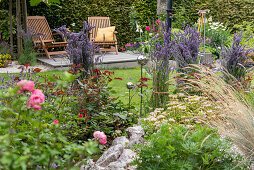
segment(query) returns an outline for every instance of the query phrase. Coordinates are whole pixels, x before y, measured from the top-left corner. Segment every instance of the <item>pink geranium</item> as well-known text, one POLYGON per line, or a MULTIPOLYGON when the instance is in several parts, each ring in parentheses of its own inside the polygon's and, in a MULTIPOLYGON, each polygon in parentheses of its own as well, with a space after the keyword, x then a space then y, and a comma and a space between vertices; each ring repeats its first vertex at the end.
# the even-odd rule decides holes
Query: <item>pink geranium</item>
POLYGON ((18 94, 20 94, 26 91, 31 92, 32 92, 35 85, 33 81, 26 80, 22 80, 18 82, 17 85, 17 86, 21 87, 18 92, 18 94))
POLYGON ((155 21, 156 25, 160 25, 160 21, 158 20, 155 21))
POLYGON ((152 30, 151 29, 148 25, 145 29, 148 31, 152 30))
POLYGON ((131 45, 132 44, 128 43, 124 46, 127 47, 131 47, 131 45))
POLYGON ((206 41, 211 42, 211 39, 209 38, 207 38, 206 41))

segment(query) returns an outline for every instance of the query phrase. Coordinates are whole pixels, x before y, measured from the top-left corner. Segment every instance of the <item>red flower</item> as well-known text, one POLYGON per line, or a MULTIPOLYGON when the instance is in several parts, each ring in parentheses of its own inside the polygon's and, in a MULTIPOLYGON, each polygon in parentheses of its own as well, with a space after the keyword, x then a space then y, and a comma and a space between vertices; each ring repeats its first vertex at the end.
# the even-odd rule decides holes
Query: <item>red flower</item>
POLYGON ((96 68, 92 70, 98 75, 101 75, 101 71, 98 69, 96 68))
POLYGON ((79 118, 83 118, 83 114, 79 114, 79 118))
POLYGON ((145 82, 151 79, 145 77, 141 77, 139 81, 140 82, 144 82, 145 80, 145 82))
POLYGON ((122 78, 116 77, 114 79, 122 80, 122 78))
POLYGON ((30 63, 26 63, 25 66, 26 68, 30 66, 30 63))
POLYGON ((56 121, 55 119, 53 123, 55 124, 59 124, 59 122, 56 118, 56 121))
POLYGON ((144 87, 142 86, 147 87, 149 86, 146 84, 140 83, 142 84, 137 85, 139 88, 144 87))
POLYGON ((104 73, 104 75, 108 75, 115 74, 113 72, 109 71, 104 71, 103 75, 104 73))
POLYGON ((80 112, 87 113, 87 110, 80 109, 80 112))

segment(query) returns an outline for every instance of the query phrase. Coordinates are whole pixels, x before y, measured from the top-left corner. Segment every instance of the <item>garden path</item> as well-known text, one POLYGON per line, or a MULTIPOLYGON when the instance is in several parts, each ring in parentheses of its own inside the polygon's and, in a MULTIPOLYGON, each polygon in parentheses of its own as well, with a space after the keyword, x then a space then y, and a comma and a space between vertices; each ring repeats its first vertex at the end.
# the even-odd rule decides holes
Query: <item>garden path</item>
MULTIPOLYGON (((125 68, 138 67, 137 60, 138 54, 131 53, 127 53, 119 52, 119 54, 117 55, 113 52, 106 52, 108 53, 103 53, 102 56, 98 55, 99 54, 95 55, 95 58, 99 58, 101 60, 102 64, 103 65, 99 67, 108 68, 125 68)), ((38 58, 39 61, 45 65, 47 65, 56 69, 63 67, 67 67, 73 65, 67 57, 58 57, 51 59, 49 59, 44 57, 42 58, 38 58)))
MULTIPOLYGON (((113 52, 106 52, 108 53, 104 53, 101 57, 102 65, 100 65, 100 68, 127 68, 138 67, 138 65, 136 61, 138 56, 138 54, 130 53, 125 53, 119 52, 118 56, 113 52)), ((72 64, 68 58, 66 57, 56 57, 53 59, 49 59, 44 56, 43 57, 37 58, 38 62, 38 65, 29 68, 39 68, 43 70, 41 71, 58 70, 67 70, 72 64)), ((0 68, 0 73, 18 73, 22 70, 18 68, 20 67, 20 66, 16 60, 12 64, 5 68, 0 68)), ((95 58, 100 56, 96 55, 95 58)))

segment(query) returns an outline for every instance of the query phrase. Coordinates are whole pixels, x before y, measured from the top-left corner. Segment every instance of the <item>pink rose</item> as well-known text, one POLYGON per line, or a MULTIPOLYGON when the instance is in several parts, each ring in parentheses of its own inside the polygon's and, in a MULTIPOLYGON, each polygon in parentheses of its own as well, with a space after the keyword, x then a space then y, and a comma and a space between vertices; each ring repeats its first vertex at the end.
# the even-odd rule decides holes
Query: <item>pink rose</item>
POLYGON ((22 80, 18 82, 17 85, 17 86, 21 87, 18 92, 18 94, 22 93, 26 91, 30 92, 34 90, 33 89, 35 85, 33 81, 26 80, 22 80))
POLYGON ((132 44, 128 43, 124 46, 127 47, 131 47, 131 45, 132 44))
POLYGON ((41 106, 36 104, 39 104, 44 103, 45 99, 45 95, 39 90, 37 89, 33 91, 33 93, 27 103, 27 107, 28 109, 30 108, 34 108, 34 110, 41 110, 41 106))
POLYGON ((59 122, 56 118, 56 121, 55 119, 53 123, 55 124, 59 124, 59 122))
POLYGON ((96 131, 96 133, 95 131, 93 135, 96 140, 99 140, 99 142, 101 145, 105 145, 107 141, 107 137, 104 132, 96 131))
POLYGON ((38 95, 42 97, 43 99, 43 103, 45 99, 45 96, 42 91, 38 89, 34 89, 32 92, 32 95, 38 95))
POLYGON ((151 30, 149 26, 147 26, 146 29, 148 31, 150 31, 151 30))
POLYGON ((101 145, 105 145, 107 141, 107 138, 101 138, 100 140, 99 138, 99 142, 101 145))
POLYGON ((105 136, 104 132, 97 131, 93 133, 94 138, 102 138, 103 136, 104 134, 105 136))

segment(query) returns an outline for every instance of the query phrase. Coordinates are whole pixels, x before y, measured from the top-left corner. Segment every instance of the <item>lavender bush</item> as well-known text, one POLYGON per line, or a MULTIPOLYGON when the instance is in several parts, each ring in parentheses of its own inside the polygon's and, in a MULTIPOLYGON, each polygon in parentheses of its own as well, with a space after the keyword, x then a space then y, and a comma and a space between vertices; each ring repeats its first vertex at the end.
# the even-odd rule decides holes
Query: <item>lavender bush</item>
POLYGON ((34 46, 33 42, 33 38, 37 35, 30 29, 28 29, 26 33, 21 27, 22 38, 23 40, 23 48, 21 56, 19 58, 19 64, 23 64, 24 65, 28 63, 30 63, 32 65, 36 65, 36 59, 37 53, 34 49, 33 44, 34 46))
MULTIPOLYGON (((224 46, 222 46, 222 51, 221 49, 220 55, 222 63, 223 68, 224 66, 225 71, 229 73, 234 76, 237 80, 242 81, 241 78, 242 80, 247 73, 248 73, 248 69, 252 66, 253 66, 253 60, 248 57, 248 54, 250 54, 252 49, 247 49, 246 46, 241 44, 243 32, 242 32, 238 34, 235 34, 233 38, 233 42, 232 47, 228 48, 227 48, 224 46)), ((227 77, 225 73, 225 78, 228 79, 228 75, 227 77)))
MULTIPOLYGON (((154 87, 156 87, 156 91, 161 92, 167 92, 169 88, 167 83, 169 79, 169 73, 174 70, 169 65, 169 60, 174 59, 178 63, 178 67, 176 69, 177 72, 184 72, 188 71, 184 68, 190 64, 194 64, 198 62, 198 57, 199 47, 201 43, 201 39, 199 38, 199 34, 197 28, 193 27, 187 26, 183 31, 179 30, 173 33, 170 29, 169 32, 166 32, 166 24, 161 23, 161 28, 156 36, 152 39, 150 44, 151 48, 149 55, 151 57, 151 61, 155 64, 153 69, 154 69, 156 73, 156 77, 154 77, 154 87)), ((155 106, 162 105, 168 100, 167 95, 163 94, 159 95, 155 93, 151 100, 156 102, 155 106)))
POLYGON ((153 86, 155 93, 152 94, 151 100, 151 104, 152 104, 154 108, 160 106, 164 106, 168 100, 168 95, 162 94, 159 93, 162 92, 168 92, 169 87, 167 83, 169 79, 169 73, 173 69, 169 67, 169 61, 172 57, 172 50, 174 43, 175 42, 170 40, 171 33, 171 29, 168 33, 166 30, 166 24, 163 24, 163 22, 159 22, 161 23, 161 29, 159 30, 157 35, 151 39, 149 44, 150 46, 150 50, 148 55, 149 55, 153 64, 152 70, 149 71, 154 74, 153 79, 153 86))
POLYGON ((95 59, 94 58, 94 54, 99 51, 99 48, 93 45, 90 40, 89 37, 89 33, 91 29, 93 29, 85 20, 83 23, 83 30, 82 30, 78 33, 71 32, 71 31, 66 28, 66 26, 63 26, 55 30, 57 32, 63 35, 67 39, 68 45, 66 48, 66 50, 71 61, 76 65, 80 64, 84 71, 84 75, 83 76, 88 73, 92 73, 93 67, 96 61, 97 63, 99 58, 95 59))
POLYGON ((174 34, 174 44, 172 50, 171 48, 173 54, 173 58, 177 61, 178 65, 178 71, 184 71, 182 70, 190 64, 193 64, 198 63, 198 54, 200 45, 202 40, 199 37, 199 33, 196 27, 192 27, 188 26, 183 30, 185 31, 180 31, 174 34))

